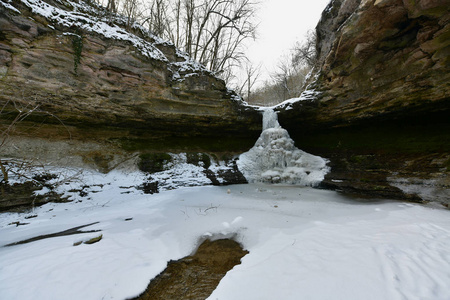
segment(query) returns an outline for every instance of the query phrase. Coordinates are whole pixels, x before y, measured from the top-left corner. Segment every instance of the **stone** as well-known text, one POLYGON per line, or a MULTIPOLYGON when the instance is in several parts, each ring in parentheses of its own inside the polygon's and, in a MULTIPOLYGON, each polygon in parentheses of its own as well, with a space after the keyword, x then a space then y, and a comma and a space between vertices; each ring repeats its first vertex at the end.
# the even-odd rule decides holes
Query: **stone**
MULTIPOLYGON (((388 181, 392 174, 401 173, 403 178, 420 178, 424 181, 439 178, 438 182, 445 182, 449 172, 447 164, 442 163, 426 172, 420 172, 424 165, 421 156, 447 157, 450 152, 450 4, 448 0, 423 1, 379 0, 355 1, 333 0, 326 8, 316 29, 318 40, 317 44, 318 56, 315 76, 311 76, 308 88, 315 91, 316 98, 296 103, 287 109, 281 108, 279 114, 280 124, 287 129, 300 148, 314 154, 330 158, 332 170, 327 176, 324 184, 343 190, 379 197, 424 201, 422 198, 404 193, 388 181), (376 169, 370 169, 366 160, 353 160, 349 158, 373 154, 378 164, 376 169), (406 160, 416 162, 404 172, 406 160)), ((449 188, 442 183, 440 189, 449 188)))
MULTIPOLYGON (((20 0, 13 3, 20 14, 0 6, 0 25, 2 29, 0 36, 0 102, 4 114, 14 114, 18 106, 26 108, 37 107, 41 115, 30 115, 29 122, 44 122, 52 124, 54 133, 62 127, 75 127, 71 132, 71 139, 100 138, 94 131, 104 129, 114 132, 115 136, 127 137, 152 138, 156 136, 171 136, 248 137, 257 137, 260 127, 261 116, 251 108, 245 106, 235 93, 227 89, 224 82, 205 69, 190 61, 171 45, 152 41, 151 37, 147 36, 147 42, 159 49, 160 57, 149 57, 129 41, 110 38, 104 35, 75 26, 69 27, 57 23, 52 19, 32 13, 20 0)), ((69 12, 74 8, 63 6, 56 1, 47 1, 47 3, 69 12)))

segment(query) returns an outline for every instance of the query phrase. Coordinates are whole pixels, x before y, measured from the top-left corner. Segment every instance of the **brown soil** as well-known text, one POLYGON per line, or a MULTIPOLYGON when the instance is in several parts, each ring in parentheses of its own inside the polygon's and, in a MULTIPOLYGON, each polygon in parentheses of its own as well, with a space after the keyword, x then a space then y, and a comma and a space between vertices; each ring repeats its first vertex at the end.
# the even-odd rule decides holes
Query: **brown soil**
POLYGON ((164 271, 151 281, 145 292, 134 300, 176 300, 189 299, 202 300, 207 298, 215 289, 227 272, 240 263, 241 258, 246 255, 248 251, 243 250, 239 243, 229 239, 223 239, 214 241, 205 240, 200 246, 195 254, 188 256, 177 261, 170 261, 167 267, 164 271))

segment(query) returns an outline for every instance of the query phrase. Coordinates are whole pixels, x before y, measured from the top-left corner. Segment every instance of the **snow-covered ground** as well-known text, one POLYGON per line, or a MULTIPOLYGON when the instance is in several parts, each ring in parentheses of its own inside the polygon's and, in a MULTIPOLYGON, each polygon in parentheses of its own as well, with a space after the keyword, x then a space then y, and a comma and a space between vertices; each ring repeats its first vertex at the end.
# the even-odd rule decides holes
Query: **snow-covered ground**
POLYGON ((360 201, 342 196, 335 192, 304 187, 255 184, 220 187, 211 186, 182 188, 148 196, 136 190, 119 188, 133 183, 135 177, 117 172, 109 175, 92 175, 90 181, 104 184, 98 190, 90 192, 88 197, 73 196, 74 202, 59 204, 51 203, 38 208, 29 213, 0 213, 0 299, 22 299, 124 299, 137 295, 144 290, 150 280, 165 268, 167 262, 192 254, 202 239, 232 237, 241 243, 249 252, 223 279, 209 299, 347 299, 409 299, 450 299, 450 212, 443 209, 392 201, 360 201), (5 247, 3 245, 96 222, 80 230, 102 230, 97 232, 50 238, 19 245, 5 247), (102 239, 94 244, 73 245, 77 242, 101 235, 102 239), (17 227, 14 222, 29 223, 17 227))

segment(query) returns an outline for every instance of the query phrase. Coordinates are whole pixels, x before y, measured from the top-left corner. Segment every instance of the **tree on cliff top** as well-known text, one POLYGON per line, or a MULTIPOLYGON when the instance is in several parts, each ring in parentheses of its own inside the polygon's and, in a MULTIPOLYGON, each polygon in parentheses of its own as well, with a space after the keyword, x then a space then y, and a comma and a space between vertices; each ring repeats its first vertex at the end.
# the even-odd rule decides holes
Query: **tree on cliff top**
POLYGON ((247 38, 255 38, 256 27, 254 21, 257 3, 249 0, 153 0, 146 2, 139 0, 108 0, 108 6, 112 7, 109 3, 117 3, 119 13, 125 16, 131 25, 131 20, 137 20, 154 34, 171 41, 178 48, 186 52, 189 56, 198 61, 227 81, 232 76, 231 68, 240 64, 245 58, 243 43, 247 38))
MULTIPOLYGON (((245 100, 251 104, 260 105, 275 105, 285 100, 297 97, 302 93, 305 88, 305 80, 308 74, 314 66, 317 60, 316 49, 316 35, 314 31, 309 31, 305 36, 304 40, 296 42, 288 54, 281 57, 278 62, 276 71, 271 74, 271 80, 267 82, 261 87, 251 92, 252 97, 245 96, 245 100)), ((245 94, 250 96, 250 93, 245 94)))

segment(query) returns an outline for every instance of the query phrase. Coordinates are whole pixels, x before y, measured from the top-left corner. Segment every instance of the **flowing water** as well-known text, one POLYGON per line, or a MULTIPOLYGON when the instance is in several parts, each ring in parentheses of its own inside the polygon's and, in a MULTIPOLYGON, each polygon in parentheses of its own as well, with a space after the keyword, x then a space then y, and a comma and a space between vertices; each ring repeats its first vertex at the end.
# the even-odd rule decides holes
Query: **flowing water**
POLYGON ((253 147, 247 152, 241 155, 237 163, 239 169, 250 183, 260 182, 292 184, 306 186, 315 186, 321 182, 328 171, 327 161, 323 158, 309 154, 295 147, 294 142, 290 137, 287 131, 281 127, 278 121, 277 113, 272 108, 265 108, 263 115, 263 131, 253 147))
POLYGON ((177 261, 170 261, 167 267, 164 271, 151 281, 144 293, 138 297, 130 300, 171 300, 188 299, 195 300, 206 299, 215 289, 225 274, 235 266, 241 263, 241 258, 248 254, 248 251, 242 249, 241 245, 235 241, 228 239, 214 240, 216 241, 205 240, 193 255, 184 258, 177 261))

